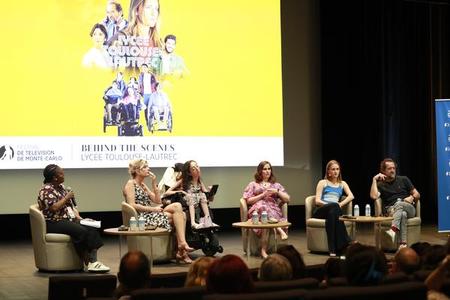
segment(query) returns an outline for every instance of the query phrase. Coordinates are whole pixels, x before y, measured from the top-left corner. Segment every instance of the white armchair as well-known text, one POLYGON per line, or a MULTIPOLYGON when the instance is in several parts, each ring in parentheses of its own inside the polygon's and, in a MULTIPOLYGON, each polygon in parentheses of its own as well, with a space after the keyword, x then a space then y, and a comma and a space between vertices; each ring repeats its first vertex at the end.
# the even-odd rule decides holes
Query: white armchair
MULTIPOLYGON (((259 256, 261 252, 260 249, 260 241, 258 236, 256 236, 252 230, 248 230, 249 234, 247 236, 247 230, 242 228, 242 236, 243 250, 245 254, 247 250, 247 239, 251 239, 250 242, 250 254, 255 256, 259 256)), ((248 206, 246 201, 243 197, 240 200, 240 214, 241 222, 244 222, 248 220, 248 206)), ((269 236, 268 253, 272 252, 275 244, 274 236, 274 232, 271 230, 269 230, 269 236)), ((288 213, 288 203, 282 203, 281 208, 283 217, 287 219, 288 213)))
POLYGON ((35 265, 39 270, 48 271, 62 271, 79 270, 83 269, 83 263, 76 252, 70 236, 65 234, 51 233, 47 233, 46 222, 43 214, 37 204, 29 206, 29 211, 31 231, 33 248, 35 261, 35 265))
MULTIPOLYGON (((307 240, 307 250, 314 252, 328 252, 328 243, 325 225, 325 219, 313 218, 313 214, 315 207, 315 195, 311 195, 313 196, 308 196, 305 200, 305 217, 307 240)), ((345 205, 342 209, 344 215, 352 215, 352 201, 345 205)), ((351 234, 353 223, 351 222, 344 222, 348 233, 351 234)))
MULTIPOLYGON (((407 240, 408 246, 420 241, 421 227, 421 210, 420 201, 416 201, 416 213, 415 217, 407 219, 407 240)), ((386 221, 381 223, 381 249, 389 251, 393 251, 397 250, 398 246, 394 243, 392 241, 389 236, 384 232, 389 229, 390 229, 391 225, 391 221, 386 221)), ((382 216, 382 201, 379 197, 375 202, 375 216, 382 216)))

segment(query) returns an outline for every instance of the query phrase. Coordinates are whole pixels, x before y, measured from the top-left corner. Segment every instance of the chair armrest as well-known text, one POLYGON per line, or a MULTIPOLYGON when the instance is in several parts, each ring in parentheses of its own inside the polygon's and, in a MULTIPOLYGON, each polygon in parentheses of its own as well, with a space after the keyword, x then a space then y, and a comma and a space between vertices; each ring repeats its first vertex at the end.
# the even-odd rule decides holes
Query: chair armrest
POLYGON ((243 198, 241 198, 240 201, 240 217, 242 222, 244 222, 248 220, 248 206, 246 200, 243 198))

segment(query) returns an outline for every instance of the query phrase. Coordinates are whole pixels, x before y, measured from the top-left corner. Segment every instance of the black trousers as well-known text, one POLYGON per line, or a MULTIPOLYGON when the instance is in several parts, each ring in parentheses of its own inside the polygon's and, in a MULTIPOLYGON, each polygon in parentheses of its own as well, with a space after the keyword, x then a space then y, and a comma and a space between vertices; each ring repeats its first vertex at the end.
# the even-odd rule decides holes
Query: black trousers
POLYGON ((72 239, 75 249, 82 259, 84 260, 84 255, 85 255, 93 250, 100 248, 103 244, 99 232, 95 228, 87 226, 81 225, 79 223, 70 221, 68 220, 52 221, 46 220, 47 228, 47 233, 58 233, 70 235, 72 239))
POLYGON ((329 252, 334 253, 342 251, 349 244, 351 240, 348 235, 345 225, 339 218, 342 214, 342 210, 337 203, 329 203, 316 209, 313 214, 313 218, 325 219, 325 225, 327 236, 329 252))

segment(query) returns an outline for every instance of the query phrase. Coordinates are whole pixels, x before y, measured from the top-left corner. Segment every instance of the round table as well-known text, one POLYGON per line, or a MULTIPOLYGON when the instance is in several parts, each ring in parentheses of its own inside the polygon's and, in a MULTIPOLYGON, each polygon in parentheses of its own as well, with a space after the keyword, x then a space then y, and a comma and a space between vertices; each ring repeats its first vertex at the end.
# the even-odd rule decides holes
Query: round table
POLYGON ((247 231, 247 244, 246 249, 247 247, 246 255, 248 261, 250 254, 250 240, 249 236, 248 231, 252 229, 272 229, 274 230, 275 238, 275 251, 277 248, 277 236, 276 229, 279 228, 290 227, 292 223, 285 221, 280 221, 276 223, 266 223, 264 224, 260 222, 257 223, 259 224, 253 224, 251 219, 248 220, 244 222, 238 222, 232 223, 233 228, 234 227, 243 229, 247 231))
POLYGON ((129 230, 125 231, 119 231, 117 227, 115 228, 108 228, 104 229, 104 233, 108 235, 114 235, 119 236, 119 252, 120 260, 122 257, 121 251, 122 238, 129 236, 149 236, 150 250, 150 258, 149 256, 150 264, 150 268, 152 268, 153 261, 152 254, 152 237, 154 236, 158 236, 167 235, 169 232, 165 229, 161 228, 157 228, 153 230, 137 230, 133 231, 129 230))
POLYGON ((385 221, 392 221, 394 217, 376 216, 365 216, 349 217, 341 216, 338 220, 349 222, 353 222, 353 223, 351 236, 353 241, 354 240, 356 235, 356 224, 359 223, 373 223, 374 225, 374 231, 375 245, 377 249, 381 249, 381 223, 385 221))

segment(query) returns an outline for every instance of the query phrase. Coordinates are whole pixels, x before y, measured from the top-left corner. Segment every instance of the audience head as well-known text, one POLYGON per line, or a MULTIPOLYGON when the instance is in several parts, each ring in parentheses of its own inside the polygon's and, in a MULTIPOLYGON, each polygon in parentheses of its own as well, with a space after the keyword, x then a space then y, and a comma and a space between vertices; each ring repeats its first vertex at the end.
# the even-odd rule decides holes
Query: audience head
POLYGON ((135 178, 137 174, 138 171, 148 166, 148 162, 146 160, 142 159, 135 159, 137 160, 132 160, 129 164, 129 171, 128 171, 132 178, 135 178))
POLYGON ((329 279, 343 276, 343 272, 344 260, 335 257, 331 257, 329 258, 328 258, 324 265, 323 269, 324 271, 324 279, 326 283, 329 279))
POLYGON ((406 274, 411 274, 420 269, 420 258, 414 250, 408 247, 400 249, 396 254, 395 253, 393 267, 392 269, 393 273, 398 272, 403 272, 406 274))
POLYGON ((292 269, 292 277, 295 279, 301 278, 305 276, 305 264, 302 256, 293 245, 285 245, 278 248, 277 253, 287 258, 291 265, 292 269))
POLYGON ((413 244, 409 247, 412 249, 416 252, 421 259, 422 259, 422 256, 426 253, 427 249, 431 246, 431 244, 427 242, 417 242, 413 244))
POLYGON ((130 251, 121 258, 120 265, 118 275, 118 279, 120 284, 125 291, 129 292, 136 289, 148 287, 150 282, 150 264, 148 259, 146 255, 140 251, 130 251))
POLYGON ((338 182, 340 182, 342 181, 342 177, 340 169, 340 165, 338 161, 334 160, 330 160, 327 164, 325 168, 325 174, 324 179, 326 179, 332 181, 332 173, 331 169, 335 167, 337 167, 337 170, 339 170, 339 174, 337 177, 338 182))
POLYGON ((360 286, 371 285, 375 285, 382 281, 387 272, 387 264, 385 255, 374 247, 370 246, 364 246, 357 249, 353 249, 351 252, 347 251, 345 266, 346 277, 350 285, 356 285, 360 286))
POLYGON ((258 183, 263 181, 263 170, 269 168, 270 170, 270 177, 268 178, 268 182, 273 183, 277 182, 276 181, 276 178, 274 174, 273 169, 269 161, 261 161, 257 167, 257 170, 254 176, 256 182, 258 182, 258 183))
POLYGON ((440 263, 445 257, 447 253, 447 247, 443 245, 432 245, 427 249, 422 257, 422 269, 427 270, 434 270, 440 263))
POLYGON ((254 288, 253 280, 250 272, 244 261, 238 256, 229 254, 215 260, 211 265, 208 271, 206 282, 207 291, 211 293, 241 293, 252 292, 254 288))
POLYGON ((292 279, 292 268, 287 258, 279 254, 272 254, 264 259, 260 267, 259 274, 259 279, 262 281, 279 281, 288 280, 292 279))
POLYGON ((205 256, 197 259, 191 264, 187 273, 185 284, 186 287, 197 286, 205 286, 206 284, 206 277, 208 273, 208 269, 215 259, 211 257, 205 256))

